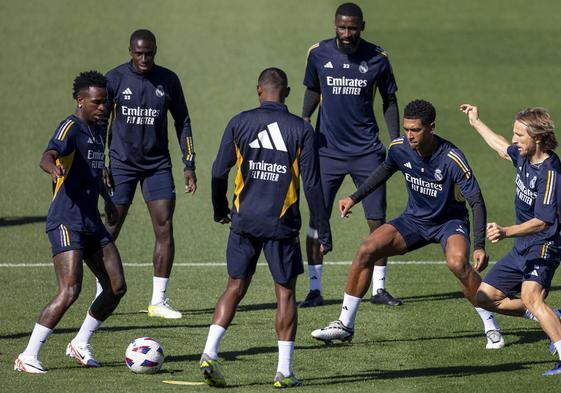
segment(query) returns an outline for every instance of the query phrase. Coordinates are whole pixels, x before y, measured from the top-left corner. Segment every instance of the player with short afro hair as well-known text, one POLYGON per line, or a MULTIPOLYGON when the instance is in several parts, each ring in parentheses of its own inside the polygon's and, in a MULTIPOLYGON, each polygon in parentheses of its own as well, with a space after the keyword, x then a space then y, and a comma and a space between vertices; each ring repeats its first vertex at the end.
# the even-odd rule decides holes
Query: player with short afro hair
POLYGON ((410 102, 404 109, 404 118, 409 119, 420 119, 423 126, 427 126, 432 124, 435 120, 436 116, 436 111, 433 105, 429 102, 425 100, 419 99, 410 102))
POLYGON ((86 90, 90 87, 94 87, 107 88, 107 80, 104 75, 97 71, 92 70, 92 71, 81 72, 73 81, 73 93, 72 95, 74 99, 77 99, 79 92, 83 90, 86 90))
POLYGON ((340 15, 345 16, 358 17, 362 22, 363 20, 363 16, 362 11, 360 7, 354 3, 345 3, 340 5, 337 9, 335 15, 335 16, 340 15))

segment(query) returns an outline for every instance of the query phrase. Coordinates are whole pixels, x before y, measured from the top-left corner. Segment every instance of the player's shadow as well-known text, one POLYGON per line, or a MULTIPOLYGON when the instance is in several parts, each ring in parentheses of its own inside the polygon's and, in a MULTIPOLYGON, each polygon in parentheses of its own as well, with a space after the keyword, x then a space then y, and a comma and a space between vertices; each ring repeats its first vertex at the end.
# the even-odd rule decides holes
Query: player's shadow
MULTIPOLYGON (((456 340, 467 339, 471 340, 476 339, 480 339, 484 341, 484 336, 482 333, 470 331, 453 331, 451 335, 441 336, 435 335, 423 337, 416 337, 392 339, 374 339, 376 343, 414 343, 422 341, 447 340, 456 340)), ((533 328, 531 329, 510 329, 502 332, 503 336, 505 336, 506 346, 509 346, 515 344, 528 344, 540 342, 545 342, 546 336, 540 328, 533 328)), ((353 345, 360 344, 358 343, 354 343, 353 345)))
MULTIPOLYGON (((239 305, 236 312, 238 313, 243 312, 261 311, 268 310, 276 310, 278 304, 274 303, 260 303, 258 304, 243 304, 239 305)), ((204 308, 202 309, 188 309, 180 310, 183 314, 190 315, 195 315, 214 314, 214 308, 204 308)), ((341 304, 341 299, 324 299, 324 305, 341 304)))
MULTIPOLYGON (((465 297, 461 291, 454 291, 452 292, 438 293, 421 295, 407 296, 399 296, 399 298, 403 300, 405 305, 408 303, 422 302, 429 301, 435 301, 448 300, 461 299, 465 297)), ((561 286, 557 285, 551 287, 550 292, 561 289, 561 286)), ((364 301, 368 299, 363 299, 364 301)))
MULTIPOLYGON (((182 324, 164 325, 160 324, 150 325, 138 325, 116 326, 102 326, 97 331, 98 333, 109 332, 109 333, 133 330, 160 330, 165 329, 188 328, 195 329, 206 328, 210 325, 206 324, 182 324)), ((0 335, 0 340, 4 340, 17 339, 30 336, 31 332, 22 332, 5 335, 0 335)), ((79 326, 75 327, 65 328, 56 328, 53 334, 70 334, 78 332, 79 326)))
POLYGON ((459 291, 452 291, 454 292, 438 293, 421 295, 407 296, 399 296, 399 298, 403 300, 405 305, 408 303, 422 302, 435 301, 449 300, 465 298, 464 297, 463 293, 459 291))
POLYGON ((529 369, 531 365, 551 364, 551 361, 536 361, 532 362, 509 363, 477 366, 467 364, 463 365, 444 367, 434 367, 411 369, 394 370, 374 369, 353 374, 337 375, 332 375, 320 378, 308 378, 304 381, 306 385, 323 385, 346 384, 371 380, 389 380, 403 378, 441 377, 456 378, 470 377, 474 375, 478 375, 495 374, 501 372, 518 372, 529 369))
MULTIPOLYGON (((224 360, 231 361, 237 360, 241 357, 263 354, 278 354, 278 346, 268 346, 266 347, 253 347, 238 351, 228 351, 220 352, 219 357, 224 360)), ((175 362, 199 361, 202 353, 195 353, 197 354, 173 355, 168 355, 165 359, 166 363, 175 362)), ((316 345, 307 345, 305 346, 297 345, 295 349, 296 351, 317 350, 318 346, 316 345)))
POLYGON ((15 226, 35 223, 44 222, 46 221, 46 216, 26 216, 22 217, 0 217, 0 227, 15 226))

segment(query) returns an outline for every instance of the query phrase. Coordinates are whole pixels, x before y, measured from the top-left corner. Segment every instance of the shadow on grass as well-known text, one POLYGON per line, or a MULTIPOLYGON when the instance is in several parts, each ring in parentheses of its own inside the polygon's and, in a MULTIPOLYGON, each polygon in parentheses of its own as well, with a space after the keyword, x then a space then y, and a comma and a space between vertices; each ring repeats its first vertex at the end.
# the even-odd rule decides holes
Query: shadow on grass
POLYGON ((506 363, 497 365, 481 366, 465 365, 445 367, 433 367, 413 369, 393 370, 374 369, 370 371, 361 372, 356 374, 334 375, 322 378, 308 378, 304 381, 306 385, 322 385, 345 384, 357 382, 362 382, 370 380, 377 380, 406 378, 439 377, 459 378, 476 375, 494 374, 500 372, 514 372, 529 369, 530 366, 542 364, 551 364, 551 361, 536 361, 532 362, 506 363))
POLYGON ((44 222, 46 221, 46 216, 25 216, 23 217, 0 217, 0 227, 11 226, 15 226, 35 223, 44 222))
MULTIPOLYGON (((268 346, 266 347, 254 347, 239 351, 224 351, 219 353, 219 357, 227 361, 232 361, 237 360, 241 357, 263 354, 272 354, 276 355, 278 352, 278 346, 268 346)), ((173 355, 166 356, 166 363, 174 362, 195 361, 199 361, 202 353, 195 353, 197 354, 173 355)), ((305 346, 297 345, 295 349, 296 351, 315 350, 319 349, 317 345, 309 345, 305 346)))
MULTIPOLYGON (((463 331, 453 331, 450 335, 444 336, 438 336, 416 337, 393 339, 387 339, 375 340, 375 343, 401 343, 425 341, 444 340, 477 339, 481 339, 483 346, 485 342, 485 336, 483 332, 463 331)), ((501 331, 505 339, 507 347, 514 344, 529 344, 543 341, 545 347, 546 334, 539 328, 533 328, 531 329, 511 329, 501 331)))
MULTIPOLYGON (((97 331, 98 335, 101 332, 117 332, 140 329, 150 329, 157 330, 183 328, 208 328, 209 324, 185 324, 163 325, 159 324, 153 325, 132 325, 122 326, 100 327, 97 331)), ((30 336, 32 332, 28 331, 29 332, 23 332, 0 336, 0 340, 16 339, 30 336)), ((80 327, 73 327, 71 328, 55 328, 53 334, 66 334, 77 333, 80 327)))

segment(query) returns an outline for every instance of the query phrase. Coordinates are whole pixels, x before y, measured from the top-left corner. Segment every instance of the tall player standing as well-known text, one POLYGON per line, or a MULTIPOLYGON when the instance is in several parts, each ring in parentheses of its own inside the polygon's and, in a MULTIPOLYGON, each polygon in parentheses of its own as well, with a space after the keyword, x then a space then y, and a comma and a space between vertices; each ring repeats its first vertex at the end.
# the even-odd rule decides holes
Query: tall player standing
MULTIPOLYGON (((304 97, 302 117, 309 122, 312 114, 321 101, 316 129, 320 159, 321 180, 326 208, 331 212, 336 194, 346 176, 350 175, 356 186, 364 182, 376 167, 382 163, 385 157, 385 149, 378 136, 379 130, 373 109, 375 92, 379 91, 383 101, 384 116, 391 139, 398 138, 400 128, 396 94, 397 87, 387 54, 382 48, 360 38, 365 25, 360 7, 352 3, 345 3, 337 8, 335 16, 336 37, 313 45, 308 53, 304 84, 307 88, 304 97)), ((299 307, 315 307, 323 304, 322 289, 323 258, 319 250, 316 225, 311 221, 306 242, 310 291, 299 307)), ((385 186, 384 185, 363 200, 363 206, 370 233, 385 222, 386 198, 385 186)), ((372 302, 394 306, 402 304, 401 300, 393 298, 385 288, 385 281, 387 260, 383 258, 377 261, 373 273, 372 302)))
POLYGON ((84 367, 100 367, 93 355, 90 340, 93 334, 118 305, 126 290, 121 260, 112 238, 103 225, 97 206, 100 191, 106 202, 105 213, 111 223, 116 217, 115 208, 106 192, 102 182, 104 159, 103 132, 96 124, 103 112, 106 101, 106 78, 96 71, 80 73, 74 80, 73 94, 77 107, 75 112, 60 123, 41 158, 40 167, 51 176, 54 183, 52 200, 47 217, 46 230, 52 246, 53 264, 59 288, 56 295, 41 311, 26 348, 15 360, 14 370, 36 374, 47 373, 38 357, 39 351, 65 313, 78 297, 81 289, 84 260, 102 286, 102 292, 91 305, 76 337, 67 345, 66 354, 74 358, 84 367))
POLYGON ((196 192, 195 155, 190 120, 181 84, 175 73, 154 63, 157 48, 155 35, 147 30, 137 30, 131 34, 129 50, 131 61, 115 68, 107 73, 109 102, 104 121, 108 122, 112 110, 113 114, 109 137, 110 174, 107 178, 114 191, 112 198, 118 210, 118 221, 114 223, 106 222, 107 229, 116 239, 125 220, 139 182, 151 219, 155 236, 153 259, 154 268, 152 297, 148 307, 149 316, 170 319, 181 318, 181 313, 171 307, 166 296, 175 252, 172 221, 175 205, 175 188, 171 169, 172 165, 168 147, 168 134, 167 117, 168 111, 172 114, 184 164, 185 192, 192 193, 196 192))

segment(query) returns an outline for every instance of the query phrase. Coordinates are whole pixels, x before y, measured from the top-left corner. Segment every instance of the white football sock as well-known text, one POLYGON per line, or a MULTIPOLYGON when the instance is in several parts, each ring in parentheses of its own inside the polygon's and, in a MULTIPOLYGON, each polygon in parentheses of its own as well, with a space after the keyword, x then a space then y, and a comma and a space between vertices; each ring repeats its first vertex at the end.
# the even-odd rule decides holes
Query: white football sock
POLYGON ((478 307, 475 307, 475 309, 478 313, 484 324, 484 331, 487 332, 491 330, 500 330, 500 328, 496 321, 494 313, 478 307))
POLYGON ((72 341, 78 344, 88 344, 93 334, 99 327, 103 323, 91 316, 89 312, 88 312, 83 322, 77 335, 72 341))
POLYGON ((385 284, 386 266, 374 266, 374 268, 372 278, 372 294, 376 296, 378 288, 379 289, 385 289, 385 284))
POLYGON ((42 346, 53 331, 53 330, 37 323, 36 323, 33 330, 26 348, 22 354, 25 356, 37 357, 40 350, 42 346))
POLYGON ((532 313, 528 310, 526 310, 523 317, 530 320, 538 322, 538 320, 533 313, 532 313))
POLYGON ((218 359, 218 349, 222 339, 226 331, 226 329, 220 325, 212 324, 209 329, 209 333, 208 334, 207 339, 203 353, 205 353, 212 359, 218 359))
POLYGON ((166 292, 169 281, 169 278, 161 277, 157 277, 153 276, 153 290, 151 302, 151 305, 155 305, 163 302, 165 299, 166 292))
POLYGON ((277 372, 281 373, 286 377, 292 375, 292 360, 294 349, 294 341, 278 341, 278 361, 277 372))
POLYGON ((552 344, 555 346, 555 347, 560 360, 561 362, 561 341, 558 341, 552 344))
POLYGON ((318 264, 320 265, 308 265, 308 270, 310 285, 310 290, 317 290, 322 291, 322 278, 323 264, 318 264))
POLYGON ((356 297, 349 295, 346 292, 344 295, 343 303, 339 319, 344 325, 350 328, 354 328, 355 321, 358 310, 361 300, 361 298, 356 297))

